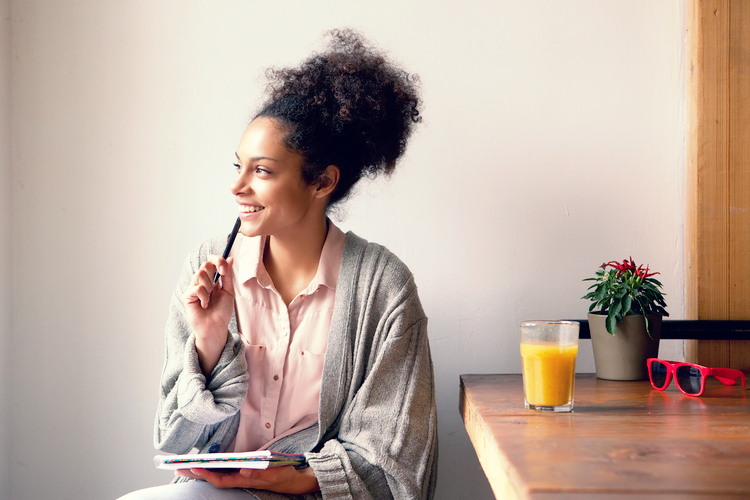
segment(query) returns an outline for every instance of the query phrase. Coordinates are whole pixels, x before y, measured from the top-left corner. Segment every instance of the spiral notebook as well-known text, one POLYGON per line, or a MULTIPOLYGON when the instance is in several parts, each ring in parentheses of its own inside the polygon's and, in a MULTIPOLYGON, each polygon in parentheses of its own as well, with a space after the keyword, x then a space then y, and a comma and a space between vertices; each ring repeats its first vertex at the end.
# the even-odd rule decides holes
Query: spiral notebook
POLYGON ((195 468, 241 468, 264 469, 271 467, 291 465, 297 467, 305 466, 306 462, 304 455, 298 454, 288 454, 265 450, 253 452, 231 453, 188 454, 180 455, 158 455, 154 457, 154 464, 157 468, 171 470, 195 468))

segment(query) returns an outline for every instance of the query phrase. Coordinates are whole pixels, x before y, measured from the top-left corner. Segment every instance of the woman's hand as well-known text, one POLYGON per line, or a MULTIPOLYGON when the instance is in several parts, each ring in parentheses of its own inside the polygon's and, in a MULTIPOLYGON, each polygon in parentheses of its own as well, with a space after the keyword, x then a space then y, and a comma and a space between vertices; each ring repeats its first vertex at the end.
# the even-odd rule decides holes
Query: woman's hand
POLYGON ((233 258, 224 259, 216 255, 210 255, 207 261, 203 263, 192 279, 182 298, 186 309, 187 318, 196 335, 196 348, 203 373, 208 377, 217 364, 222 351, 226 343, 228 332, 228 327, 234 307, 234 294, 232 274, 232 268, 233 258), (217 269, 221 277, 221 286, 212 284, 214 276, 217 269))
POLYGON ((285 494, 304 494, 319 491, 319 486, 311 468, 296 469, 291 466, 280 466, 262 470, 254 469, 241 469, 236 472, 222 472, 218 469, 213 470, 196 468, 187 470, 176 470, 175 475, 204 480, 218 488, 247 488, 267 490, 285 494))

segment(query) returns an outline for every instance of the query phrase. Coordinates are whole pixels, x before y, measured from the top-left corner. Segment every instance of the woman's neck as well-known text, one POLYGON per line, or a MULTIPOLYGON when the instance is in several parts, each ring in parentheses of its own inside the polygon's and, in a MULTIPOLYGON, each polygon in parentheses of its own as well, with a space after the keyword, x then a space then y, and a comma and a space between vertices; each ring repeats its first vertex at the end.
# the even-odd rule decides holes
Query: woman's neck
POLYGON ((272 280, 276 289, 279 293, 287 306, 303 290, 309 285, 317 272, 318 266, 328 230, 327 220, 324 216, 319 224, 310 225, 302 230, 286 235, 273 235, 268 237, 263 255, 264 265, 272 280))

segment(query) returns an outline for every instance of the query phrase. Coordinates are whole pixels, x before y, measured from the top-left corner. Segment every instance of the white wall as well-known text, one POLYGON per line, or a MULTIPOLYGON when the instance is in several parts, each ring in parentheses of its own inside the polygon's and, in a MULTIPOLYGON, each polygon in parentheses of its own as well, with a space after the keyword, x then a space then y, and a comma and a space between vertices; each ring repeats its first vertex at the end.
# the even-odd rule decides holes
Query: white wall
POLYGON ((11 370, 9 365, 11 357, 10 345, 12 324, 11 311, 11 292, 12 288, 11 269, 11 191, 10 186, 12 178, 11 163, 11 122, 10 115, 11 93, 11 43, 10 0, 0 0, 0 500, 10 500, 10 473, 11 449, 10 436, 11 429, 10 418, 11 370))
MULTIPOLYGON (((683 277, 684 1, 488 1, 465 4, 447 1, 313 2, 178 1, 130 2, 12 0, 13 48, 13 282, 0 287, 12 290, 15 317, 12 335, 12 485, 1 484, 14 500, 113 498, 135 488, 167 482, 171 474, 153 470, 151 435, 163 354, 163 328, 169 297, 186 252, 205 238, 228 230, 236 214, 229 187, 233 151, 260 92, 259 78, 264 67, 296 63, 316 48, 325 29, 347 25, 359 28, 423 78, 425 120, 396 176, 363 187, 340 226, 392 248, 414 271, 428 316, 437 381, 441 449, 438 499, 491 497, 458 413, 458 377, 460 373, 520 372, 516 324, 522 319, 585 317, 584 282, 603 261, 631 256, 661 272, 673 318, 683 317, 683 277)), ((582 342, 579 371, 594 371, 589 342, 582 342)), ((666 342, 663 349, 681 357, 681 344, 666 342)), ((0 252, 9 241, 5 228, 0 233, 0 252)), ((2 204, 0 215, 7 226, 7 206, 2 204)))

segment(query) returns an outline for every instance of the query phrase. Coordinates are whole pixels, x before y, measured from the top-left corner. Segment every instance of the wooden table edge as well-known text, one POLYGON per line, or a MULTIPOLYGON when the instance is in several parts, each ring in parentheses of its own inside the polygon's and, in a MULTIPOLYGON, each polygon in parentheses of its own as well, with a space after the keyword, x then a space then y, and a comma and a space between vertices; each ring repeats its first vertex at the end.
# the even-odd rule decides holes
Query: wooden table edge
POLYGON ((481 465, 496 498, 511 499, 529 498, 529 492, 518 476, 516 471, 505 454, 494 441, 487 442, 485 438, 486 423, 482 417, 477 413, 475 404, 466 404, 466 394, 463 377, 465 375, 460 375, 459 408, 465 427, 481 465), (487 456, 494 457, 500 467, 499 471, 489 466, 487 456), (478 424, 479 433, 476 426, 468 425, 473 421, 478 424), (490 456, 485 451, 491 451, 490 456))
MULTIPOLYGON (((704 491, 673 491, 665 490, 657 493, 647 488, 637 491, 633 490, 623 491, 617 488, 607 489, 595 488, 597 489, 578 488, 552 491, 531 487, 522 481, 518 471, 495 440, 486 438, 490 426, 481 414, 481 406, 472 397, 472 390, 466 391, 467 380, 471 386, 471 379, 509 375, 521 376, 518 374, 481 374, 460 374, 459 410, 467 432, 484 473, 488 480, 496 498, 511 499, 538 500, 549 498, 557 498, 569 500, 578 499, 600 498, 608 500, 622 499, 651 498, 658 494, 659 499, 670 500, 680 498, 690 499, 705 498, 720 498, 735 499, 748 498, 746 493, 737 493, 730 491, 711 493, 704 491)), ((523 415, 529 415, 520 402, 518 412, 504 413, 498 416, 512 418, 523 415)), ((579 373, 575 377, 595 378, 595 374, 579 373)))

